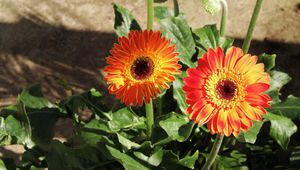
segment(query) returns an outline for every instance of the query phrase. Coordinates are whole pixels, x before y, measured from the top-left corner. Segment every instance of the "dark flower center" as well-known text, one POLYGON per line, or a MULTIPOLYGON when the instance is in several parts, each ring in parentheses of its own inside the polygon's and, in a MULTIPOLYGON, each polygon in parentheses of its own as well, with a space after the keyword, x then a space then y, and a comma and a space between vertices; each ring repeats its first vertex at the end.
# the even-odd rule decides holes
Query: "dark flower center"
POLYGON ((148 57, 145 57, 144 56, 137 58, 133 63, 133 65, 131 67, 131 73, 132 77, 136 79, 137 80, 142 80, 147 78, 152 75, 152 74, 154 70, 154 64, 152 60, 148 57))
POLYGON ((235 95, 235 94, 237 87, 235 83, 233 81, 229 80, 222 80, 218 82, 216 89, 217 93, 221 99, 231 100, 235 95))

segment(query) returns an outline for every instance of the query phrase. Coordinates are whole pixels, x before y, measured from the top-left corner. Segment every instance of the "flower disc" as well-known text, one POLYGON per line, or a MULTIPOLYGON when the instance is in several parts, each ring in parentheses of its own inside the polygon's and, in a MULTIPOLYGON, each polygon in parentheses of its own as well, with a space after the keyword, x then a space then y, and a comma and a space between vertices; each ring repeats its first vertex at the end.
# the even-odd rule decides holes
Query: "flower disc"
POLYGON ((186 113, 190 114, 190 118, 201 125, 206 123, 212 134, 219 133, 229 136, 232 132, 236 137, 240 130, 247 131, 252 125, 252 120, 256 120, 259 121, 266 112, 264 108, 269 107, 270 97, 264 93, 269 87, 269 76, 264 70, 264 65, 261 63, 257 64, 257 56, 252 56, 248 54, 244 55, 241 49, 236 47, 231 47, 225 56, 221 48, 217 48, 216 50, 210 49, 198 61, 198 66, 195 68, 189 68, 187 71, 188 75, 184 80, 185 85, 184 85, 183 89, 186 94, 187 102, 189 106, 186 113))
POLYGON ((147 30, 143 31, 131 31, 127 37, 120 37, 118 41, 110 51, 111 55, 106 60, 108 65, 103 70, 108 74, 104 77, 108 85, 108 89, 111 94, 115 94, 118 99, 119 99, 127 105, 142 105, 144 102, 149 103, 151 98, 155 97, 159 94, 161 89, 165 89, 169 88, 168 83, 174 81, 174 74, 179 74, 180 72, 181 65, 178 64, 179 59, 178 54, 175 50, 175 45, 170 45, 170 40, 161 37, 161 33, 158 31, 147 30))

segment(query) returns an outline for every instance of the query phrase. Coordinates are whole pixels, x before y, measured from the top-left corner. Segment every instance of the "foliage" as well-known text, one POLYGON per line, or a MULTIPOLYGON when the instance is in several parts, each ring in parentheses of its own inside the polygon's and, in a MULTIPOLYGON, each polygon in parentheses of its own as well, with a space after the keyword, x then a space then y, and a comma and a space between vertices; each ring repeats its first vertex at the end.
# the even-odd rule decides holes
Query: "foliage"
MULTIPOLYGON (((84 170, 89 169, 140 169, 200 169, 204 162, 211 147, 210 143, 213 139, 206 127, 197 125, 190 121, 185 113, 187 106, 182 88, 186 67, 194 67, 197 59, 210 48, 222 47, 225 51, 234 43, 232 38, 221 37, 216 25, 207 25, 201 28, 191 29, 188 24, 184 15, 173 16, 173 11, 166 7, 156 6, 155 11, 155 16, 161 28, 162 34, 175 44, 179 53, 180 60, 183 65, 182 74, 177 76, 170 89, 165 91, 159 97, 164 106, 155 105, 154 109, 161 111, 155 117, 155 125, 152 139, 146 139, 146 125, 143 108, 133 107, 126 107, 120 104, 111 110, 106 97, 95 89, 79 94, 75 94, 55 103, 51 102, 43 96, 39 85, 34 85, 24 90, 19 96, 16 104, 1 109, 0 122, 0 139, 1 145, 20 144, 25 146, 26 151, 22 156, 22 164, 17 168, 22 169, 43 169, 48 167, 49 170, 72 169, 84 170), (72 127, 65 127, 74 129, 73 137, 64 142, 54 139, 54 130, 58 121, 72 119, 72 127), (84 114, 88 114, 88 118, 83 118, 84 114)), ((265 63, 265 69, 271 74, 271 86, 267 93, 273 98, 272 106, 264 117, 262 122, 253 122, 252 128, 247 132, 241 132, 237 138, 227 138, 223 145, 222 149, 214 164, 212 169, 271 169, 278 166, 282 168, 299 166, 299 135, 296 135, 300 114, 300 98, 291 95, 282 101, 280 92, 281 88, 289 82, 291 78, 285 73, 275 70, 275 55, 262 54, 259 58, 259 62, 265 63), (290 155, 288 160, 279 165, 276 161, 280 154, 290 155)), ((118 36, 126 36, 131 29, 141 29, 139 25, 129 10, 117 4, 112 4, 115 11, 115 28, 118 36)), ((0 161, 0 169, 16 168, 12 160, 4 159, 0 161)))

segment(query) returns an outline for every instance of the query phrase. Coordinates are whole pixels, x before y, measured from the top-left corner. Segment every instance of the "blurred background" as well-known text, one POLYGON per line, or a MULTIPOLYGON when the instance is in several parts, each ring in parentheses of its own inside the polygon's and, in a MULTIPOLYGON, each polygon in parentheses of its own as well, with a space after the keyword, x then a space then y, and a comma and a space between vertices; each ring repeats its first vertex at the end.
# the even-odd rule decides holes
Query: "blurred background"
MULTIPOLYGON (((94 87, 105 91, 105 84, 102 80, 101 70, 105 64, 105 59, 117 37, 114 32, 114 15, 112 3, 118 3, 129 9, 143 28, 146 28, 146 0, 12 0, 0 0, 0 106, 14 102, 17 95, 23 88, 34 83, 41 83, 46 96, 54 101, 65 97, 71 92, 81 92, 94 87)), ((291 93, 300 96, 300 19, 300 0, 265 0, 254 33, 254 39, 250 49, 250 53, 258 55, 264 52, 277 54, 277 69, 289 73, 293 79, 291 83, 283 89, 283 94, 286 95, 291 93)), ((256 0, 228 0, 229 10, 229 17, 226 35, 236 39, 235 45, 241 46, 243 38, 246 34, 247 29, 256 0)), ((220 19, 220 13, 213 16, 207 14, 201 6, 201 0, 178 0, 181 12, 186 14, 188 22, 192 28, 198 28, 208 24, 218 23, 220 19)), ((171 1, 159 5, 173 7, 171 1)), ((157 24, 154 29, 159 29, 157 24)))

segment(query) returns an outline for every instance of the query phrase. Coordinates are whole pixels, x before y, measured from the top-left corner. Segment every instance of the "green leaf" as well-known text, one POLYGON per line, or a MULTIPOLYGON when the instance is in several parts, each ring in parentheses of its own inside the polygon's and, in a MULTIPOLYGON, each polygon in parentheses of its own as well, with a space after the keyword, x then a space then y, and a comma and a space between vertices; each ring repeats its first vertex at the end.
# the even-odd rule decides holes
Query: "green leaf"
POLYGON ((241 142, 244 142, 254 144, 257 138, 258 133, 259 133, 261 128, 263 124, 263 121, 253 121, 253 124, 251 128, 246 132, 240 132, 238 137, 237 140, 241 142))
POLYGON ((33 166, 32 167, 31 165, 30 170, 45 170, 45 168, 40 168, 33 166))
POLYGON ((162 161, 163 154, 163 150, 161 149, 157 150, 154 154, 152 154, 148 160, 149 164, 156 166, 158 166, 162 161))
MULTIPOLYGON (((164 152, 161 164, 159 165, 159 169, 165 169, 170 170, 168 169, 179 170, 185 170, 187 169, 187 165, 191 165, 189 163, 185 164, 181 162, 186 162, 184 161, 180 162, 179 157, 179 156, 172 151, 170 150, 164 150, 164 152)), ((187 157, 186 159, 188 159, 187 157)))
POLYGON ((186 75, 186 72, 183 71, 180 77, 178 76, 175 77, 175 81, 173 83, 173 96, 175 100, 176 100, 179 107, 182 113, 186 113, 186 108, 187 110, 188 104, 186 102, 186 98, 185 94, 182 89, 184 85, 183 82, 183 77, 187 76, 186 75))
POLYGON ((48 166, 49 169, 62 170, 72 169, 83 170, 91 169, 96 168, 96 167, 101 169, 101 165, 104 164, 101 160, 99 156, 99 151, 92 147, 87 146, 79 148, 74 149, 66 146, 58 141, 53 141, 51 144, 51 148, 50 152, 46 154, 46 159, 48 166))
POLYGON ((113 2, 113 6, 115 15, 115 22, 114 27, 118 36, 120 37, 123 36, 127 36, 130 30, 139 30, 141 29, 139 25, 132 15, 130 11, 129 13, 129 10, 121 6, 114 3, 113 2))
POLYGON ((161 19, 170 18, 174 16, 174 11, 167 7, 159 6, 155 6, 154 9, 154 16, 159 19, 161 19))
POLYGON ((289 95, 285 101, 280 103, 277 103, 271 106, 272 107, 267 110, 273 113, 278 113, 276 114, 282 115, 291 119, 295 119, 300 117, 300 98, 298 97, 292 96, 294 95, 289 95))
POLYGON ((221 4, 220 0, 202 0, 202 4, 204 8, 208 13, 213 14, 214 14, 221 10, 222 7, 221 4))
POLYGON ((209 48, 216 49, 217 47, 221 47, 226 54, 227 49, 232 46, 234 40, 229 38, 221 37, 216 25, 207 25, 205 26, 197 29, 193 31, 196 44, 199 50, 198 58, 201 57, 202 57, 203 53, 207 51, 209 48))
POLYGON ((216 160, 211 169, 214 170, 229 170, 227 169, 234 170, 248 170, 248 167, 242 164, 247 160, 247 159, 245 154, 239 153, 238 151, 234 151, 228 156, 217 156, 216 160))
POLYGON ((7 169, 3 160, 0 159, 0 170, 7 170, 7 169))
POLYGON ((84 142, 93 146, 100 142, 113 143, 112 141, 107 138, 108 134, 113 132, 109 129, 109 128, 107 124, 108 123, 101 120, 99 120, 94 119, 83 126, 80 130, 80 135, 84 142))
POLYGON ((125 151, 129 150, 133 148, 140 148, 140 145, 134 142, 132 142, 132 141, 117 133, 118 140, 123 146, 124 148, 125 146, 125 151))
POLYGON ((268 112, 265 116, 265 118, 269 119, 271 121, 270 134, 271 137, 276 140, 276 141, 283 149, 287 149, 290 139, 291 136, 297 131, 297 127, 293 122, 292 120, 286 117, 278 115, 268 112))
POLYGON ((42 93, 41 86, 38 84, 36 84, 28 88, 23 90, 20 95, 19 94, 18 100, 22 101, 25 106, 29 108, 38 109, 40 109, 46 107, 54 107, 54 105, 45 98, 44 97, 42 93))
POLYGON ((22 93, 18 96, 17 100, 17 104, 15 106, 17 112, 11 112, 12 116, 7 117, 4 123, 4 128, 7 134, 7 135, 16 137, 18 139, 17 143, 22 143, 28 147, 32 147, 35 143, 39 145, 43 145, 44 146, 49 144, 52 139, 53 135, 53 128, 59 116, 63 114, 56 108, 48 100, 44 98, 41 92, 41 88, 38 84, 31 87, 22 91, 22 93), (15 130, 10 130, 11 126, 15 127, 15 130))
POLYGON ((280 93, 280 89, 289 82, 290 82, 291 78, 288 74, 282 72, 276 71, 271 71, 270 73, 271 79, 270 83, 270 87, 267 91, 266 93, 272 98, 272 105, 278 103, 282 101, 279 99, 280 93))
POLYGON ((4 136, 8 135, 9 136, 14 137, 17 139, 16 143, 21 144, 27 145, 28 147, 32 147, 34 144, 31 139, 30 137, 31 137, 30 133, 28 133, 28 129, 18 120, 11 115, 8 116, 8 117, 4 119, 5 118, 0 117, 1 121, 0 129, 1 137, 2 135, 4 136))
POLYGON ((190 135, 194 125, 195 124, 190 121, 189 120, 186 115, 180 114, 178 114, 173 112, 163 116, 159 122, 159 124, 173 140, 178 140, 176 141, 182 142, 186 140, 190 135))
POLYGON ((138 116, 134 113, 127 107, 125 107, 113 113, 112 114, 111 119, 108 123, 109 128, 113 131, 118 131, 121 129, 134 129, 132 128, 141 129, 146 129, 145 120, 145 118, 144 117, 140 117, 138 116))
POLYGON ((100 97, 103 95, 101 93, 94 88, 90 89, 90 91, 91 95, 96 97, 100 97))
POLYGON ((179 163, 184 166, 191 169, 195 169, 194 168, 195 163, 199 156, 199 154, 198 149, 194 154, 190 156, 188 155, 185 157, 179 160, 179 163))
POLYGON ((191 60, 192 57, 195 52, 195 42, 194 44, 192 33, 184 15, 182 14, 179 15, 175 17, 166 18, 161 20, 159 20, 159 22, 161 26, 161 30, 163 34, 166 38, 170 39, 172 43, 176 45, 176 51, 180 53, 179 54, 180 61, 190 67, 194 67, 195 65, 191 60))
POLYGON ((162 149, 160 149, 155 152, 149 157, 140 152, 134 152, 134 155, 138 158, 150 164, 151 165, 156 166, 156 167, 160 164, 162 160, 163 154, 164 153, 162 149))
MULTIPOLYGON (((29 103, 27 100, 27 106, 24 102, 24 97, 22 100, 22 95, 24 91, 23 91, 21 95, 18 97, 17 102, 18 113, 15 117, 19 120, 25 131, 24 131, 27 135, 31 140, 26 141, 26 145, 29 147, 33 146, 32 140, 35 143, 39 145, 43 145, 44 146, 49 144, 53 137, 53 128, 56 122, 61 115, 64 115, 56 108, 47 108, 47 106, 33 107, 37 105, 29 105, 29 103)), ((38 102, 39 100, 44 101, 43 98, 35 98, 34 101, 36 102, 31 102, 31 104, 36 103, 41 103, 43 102, 38 102)), ((26 89, 25 92, 27 91, 26 89)))
POLYGON ((265 69, 267 71, 269 71, 276 66, 275 65, 276 54, 268 55, 270 54, 263 53, 263 54, 259 56, 259 58, 258 62, 260 63, 264 63, 265 69))
POLYGON ((147 168, 141 164, 137 161, 133 159, 133 158, 126 154, 121 152, 118 150, 110 146, 106 145, 106 147, 111 155, 113 157, 119 162, 122 164, 125 169, 126 170, 134 170, 132 169, 141 170, 148 170, 148 168, 147 168))
POLYGON ((93 113, 99 116, 100 117, 104 117, 108 119, 110 119, 108 113, 106 113, 110 111, 109 107, 108 109, 108 105, 105 101, 105 96, 102 96, 101 93, 95 90, 91 89, 90 91, 85 92, 81 94, 76 94, 69 97, 64 100, 61 101, 59 105, 60 107, 68 112, 69 115, 74 115, 75 113, 75 117, 81 114, 83 109, 87 108, 93 113))

